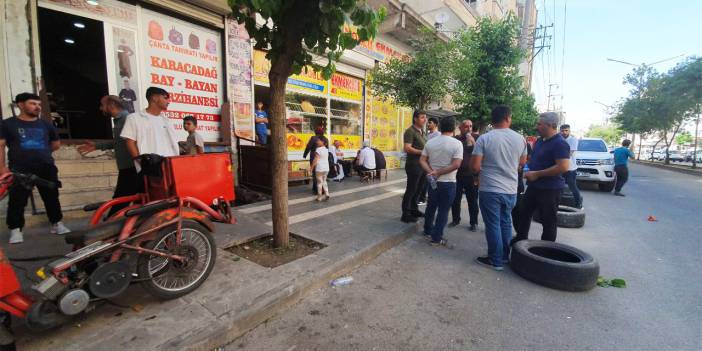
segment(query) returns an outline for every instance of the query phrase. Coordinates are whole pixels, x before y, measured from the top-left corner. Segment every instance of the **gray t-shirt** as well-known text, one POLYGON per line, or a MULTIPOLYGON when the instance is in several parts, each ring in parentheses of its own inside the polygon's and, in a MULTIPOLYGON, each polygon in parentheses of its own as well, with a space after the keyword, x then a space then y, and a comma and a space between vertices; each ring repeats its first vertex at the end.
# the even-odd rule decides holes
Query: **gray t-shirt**
POLYGON ((517 194, 518 182, 518 170, 520 157, 527 155, 526 141, 521 135, 510 129, 505 128, 503 129, 495 129, 487 133, 480 136, 477 140, 472 155, 481 155, 483 156, 481 169, 479 179, 480 180, 479 191, 507 194, 517 194))
MULTIPOLYGON (((438 136, 433 138, 427 142, 422 152, 422 156, 427 156, 429 165, 434 169, 438 169, 446 167, 450 165, 454 159, 463 159, 463 148, 461 142, 454 138, 449 136, 439 134, 438 136)), ((437 180, 439 182, 455 182, 457 170, 455 170, 449 173, 441 175, 437 180)))

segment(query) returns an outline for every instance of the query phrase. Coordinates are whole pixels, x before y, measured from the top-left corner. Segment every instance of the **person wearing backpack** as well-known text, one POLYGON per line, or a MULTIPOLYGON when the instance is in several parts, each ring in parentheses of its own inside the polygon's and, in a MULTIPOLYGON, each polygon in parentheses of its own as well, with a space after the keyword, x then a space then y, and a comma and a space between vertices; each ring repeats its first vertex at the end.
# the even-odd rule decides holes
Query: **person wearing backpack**
POLYGON ((315 175, 317 183, 317 201, 326 201, 330 198, 327 180, 327 176, 330 169, 330 163, 329 161, 330 155, 323 139, 319 138, 315 139, 316 147, 313 158, 311 167, 315 171, 315 175))

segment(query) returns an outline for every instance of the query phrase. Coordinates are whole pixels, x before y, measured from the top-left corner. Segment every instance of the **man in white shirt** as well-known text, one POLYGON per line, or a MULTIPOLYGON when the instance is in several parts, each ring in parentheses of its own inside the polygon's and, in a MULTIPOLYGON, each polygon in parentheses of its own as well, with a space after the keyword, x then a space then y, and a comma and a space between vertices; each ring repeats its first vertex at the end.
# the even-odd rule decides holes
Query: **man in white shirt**
POLYGON ((166 157, 171 156, 177 156, 179 153, 179 148, 174 131, 167 118, 163 113, 167 108, 169 104, 169 93, 163 89, 155 87, 149 87, 146 92, 146 96, 148 103, 148 107, 143 111, 133 113, 127 116, 123 129, 120 135, 126 142, 126 146, 130 156, 134 159, 138 172, 141 168, 137 161, 138 155, 149 154, 155 154, 166 157))
POLYGON ((463 158, 463 145, 453 137, 456 124, 454 117, 445 117, 439 123, 439 128, 441 135, 433 138, 427 142, 423 150, 419 161, 422 168, 427 174, 428 183, 428 200, 425 214, 424 235, 431 238, 431 244, 435 246, 447 246, 446 241, 443 237, 443 232, 448 220, 448 215, 456 195, 456 174, 463 158))
POLYGON ((575 204, 577 208, 582 208, 582 203, 583 199, 578 187, 576 179, 576 171, 578 167, 576 162, 575 153, 577 150, 579 140, 570 133, 570 126, 567 124, 562 124, 560 128, 561 137, 562 136, 570 147, 570 159, 568 172, 564 173, 563 176, 568 187, 573 195, 575 200, 575 204))
POLYGON ((355 170, 360 174, 360 173, 365 171, 374 170, 376 167, 375 152, 370 148, 370 144, 368 141, 364 141, 362 145, 363 146, 361 150, 359 150, 356 160, 355 170))
POLYGON ((430 117, 428 120, 427 127, 427 141, 439 136, 443 134, 438 130, 439 128, 439 122, 438 118, 434 117, 430 117))

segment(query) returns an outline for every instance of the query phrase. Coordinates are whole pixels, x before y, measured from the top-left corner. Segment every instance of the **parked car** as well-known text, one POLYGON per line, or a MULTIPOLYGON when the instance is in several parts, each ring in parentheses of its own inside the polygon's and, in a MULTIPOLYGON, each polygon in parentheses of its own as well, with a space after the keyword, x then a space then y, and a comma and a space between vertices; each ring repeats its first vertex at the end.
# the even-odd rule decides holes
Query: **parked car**
MULTIPOLYGON (((684 162, 684 157, 680 152, 676 151, 670 151, 668 155, 668 159, 671 161, 676 162, 684 162)), ((664 155, 663 154, 665 160, 665 153, 664 155)))
POLYGON ((578 181, 589 182, 596 182, 600 190, 608 192, 612 191, 615 185, 614 159, 612 154, 608 150, 607 146, 604 140, 600 138, 580 138, 578 148, 575 154, 576 161, 578 167, 576 171, 578 181))

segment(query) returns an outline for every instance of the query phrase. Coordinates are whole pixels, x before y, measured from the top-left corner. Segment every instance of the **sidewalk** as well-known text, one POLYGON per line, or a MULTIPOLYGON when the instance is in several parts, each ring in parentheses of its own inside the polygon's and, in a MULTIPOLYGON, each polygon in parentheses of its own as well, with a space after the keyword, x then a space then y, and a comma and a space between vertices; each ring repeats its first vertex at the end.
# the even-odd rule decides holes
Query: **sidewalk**
MULTIPOLYGON (((341 183, 330 183, 332 199, 325 203, 316 203, 308 186, 291 188, 290 213, 290 232, 324 243, 327 247, 311 255, 272 269, 263 267, 244 259, 236 260, 234 255, 222 249, 270 232, 270 203, 261 203, 237 208, 235 215, 240 222, 235 226, 219 225, 215 234, 219 248, 216 266, 206 282, 196 291, 182 298, 169 301, 158 301, 149 296, 136 284, 125 295, 109 303, 105 302, 72 323, 57 330, 34 335, 21 328, 15 328, 19 334, 18 350, 181 350, 210 350, 228 343, 265 320, 269 319, 300 300, 310 291, 326 284, 332 279, 352 270, 401 242, 416 232, 416 225, 399 222, 401 196, 404 191, 404 171, 393 171, 386 182, 361 185, 356 177, 341 183)), ((32 230, 27 233, 24 244, 10 247, 6 253, 12 257, 61 253, 67 251, 60 238, 32 230), (28 248, 37 246, 43 252, 25 252, 28 248), (36 240, 44 243, 35 245, 36 240)), ((27 273, 34 272, 27 267, 27 273)))
POLYGON ((639 164, 658 168, 665 169, 681 173, 699 176, 702 176, 702 164, 699 164, 697 168, 693 169, 689 166, 679 165, 672 164, 666 165, 661 162, 650 161, 638 160, 634 160, 631 162, 639 164))

